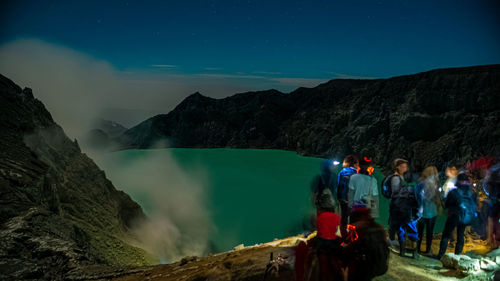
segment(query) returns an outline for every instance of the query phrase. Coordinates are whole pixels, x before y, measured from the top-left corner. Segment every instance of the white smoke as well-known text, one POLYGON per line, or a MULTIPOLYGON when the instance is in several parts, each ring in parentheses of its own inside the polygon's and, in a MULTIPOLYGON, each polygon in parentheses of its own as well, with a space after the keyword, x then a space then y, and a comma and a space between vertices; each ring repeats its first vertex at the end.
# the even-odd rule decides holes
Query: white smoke
POLYGON ((125 157, 123 153, 92 155, 93 159, 106 171, 107 176, 114 184, 130 194, 135 194, 142 198, 149 220, 136 222, 133 232, 139 240, 138 246, 159 257, 162 261, 171 262, 186 256, 194 255, 199 256, 206 254, 209 250, 209 241, 215 230, 211 217, 208 204, 209 188, 208 181, 202 167, 197 167, 187 173, 181 169, 168 149, 153 149, 141 151, 131 159, 124 159, 119 157, 125 157))

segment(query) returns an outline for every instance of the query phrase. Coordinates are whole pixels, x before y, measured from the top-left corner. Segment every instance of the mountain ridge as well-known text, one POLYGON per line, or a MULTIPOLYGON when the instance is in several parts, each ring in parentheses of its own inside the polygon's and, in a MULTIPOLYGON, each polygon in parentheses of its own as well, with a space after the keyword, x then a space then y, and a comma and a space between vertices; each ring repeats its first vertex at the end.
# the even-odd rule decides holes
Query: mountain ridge
POLYGON ((494 120, 500 118, 500 64, 468 67, 437 69, 410 75, 398 76, 385 79, 334 79, 312 88, 300 88, 287 94, 274 90, 241 93, 221 99, 215 99, 196 93, 189 96, 168 113, 154 116, 124 132, 120 138, 121 149, 155 147, 158 142, 166 141, 168 147, 197 147, 266 148, 291 150, 303 155, 340 158, 351 153, 370 155, 382 168, 389 169, 392 158, 405 157, 411 159, 414 168, 419 169, 432 164, 442 167, 451 161, 461 166, 474 157, 500 153, 499 131, 494 120), (478 130, 479 134, 471 134, 471 128, 478 130), (464 129, 466 137, 458 131, 464 129))

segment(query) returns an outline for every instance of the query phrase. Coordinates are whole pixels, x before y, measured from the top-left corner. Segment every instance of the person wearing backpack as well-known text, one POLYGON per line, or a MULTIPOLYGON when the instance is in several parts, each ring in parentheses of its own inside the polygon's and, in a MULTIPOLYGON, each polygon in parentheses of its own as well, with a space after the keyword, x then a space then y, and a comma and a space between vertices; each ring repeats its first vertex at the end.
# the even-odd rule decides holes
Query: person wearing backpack
POLYGON ((318 194, 324 192, 329 193, 333 198, 336 191, 333 173, 333 170, 335 167, 332 160, 325 160, 321 162, 320 170, 321 170, 320 174, 316 175, 311 184, 312 203, 316 205, 316 199, 318 194))
MULTIPOLYGON (((393 173, 385 177, 382 182, 381 192, 384 197, 391 200, 392 195, 392 191, 398 189, 406 184, 403 175, 407 172, 408 168, 408 161, 398 158, 393 161, 393 173), (397 178, 398 179, 393 181, 393 178, 397 178)), ((391 245, 395 245, 397 242, 395 239, 397 229, 393 229, 391 226, 391 210, 389 210, 388 224, 389 228, 389 239, 391 245)), ((390 206, 390 200, 389 203, 390 206)))
MULTIPOLYGON (((389 238, 393 239, 396 233, 398 237, 400 255, 405 257, 406 246, 405 244, 407 235, 412 241, 418 241, 415 216, 417 212, 418 206, 413 186, 407 185, 404 179, 404 175, 408 170, 408 161, 403 159, 395 159, 393 163, 394 171, 394 175, 385 180, 389 183, 384 183, 385 186, 389 185, 391 192, 389 211, 389 238)), ((394 245, 396 243, 390 243, 394 245)))
MULTIPOLYGON (((335 167, 333 160, 325 160, 320 163, 320 173, 314 177, 311 183, 310 189, 311 193, 311 202, 313 206, 318 209, 317 200, 319 194, 324 193, 331 198, 336 211, 338 207, 338 203, 335 198, 334 194, 336 193, 335 177, 333 174, 335 167)), ((316 214, 309 213, 307 220, 303 220, 303 229, 307 232, 313 232, 316 228, 316 214)))
POLYGON ((295 249, 295 280, 343 280, 341 275, 343 271, 344 263, 342 256, 344 256, 342 247, 340 246, 342 242, 340 238, 340 216, 334 212, 337 206, 332 192, 335 191, 333 171, 335 165, 332 160, 326 160, 321 163, 321 174, 317 175, 313 180, 311 186, 312 201, 316 209, 316 216, 314 216, 314 224, 317 231, 316 236, 307 242, 302 242, 297 245, 295 249))
POLYGON ((496 162, 489 170, 484 181, 484 185, 483 187, 484 191, 488 196, 488 203, 490 211, 488 215, 488 233, 489 243, 492 249, 497 248, 500 244, 500 157, 497 157, 496 162))
POLYGON ((337 199, 339 203, 341 212, 341 230, 342 236, 344 239, 347 235, 347 227, 349 215, 348 193, 349 191, 349 181, 352 175, 357 174, 359 165, 359 159, 354 155, 349 155, 344 158, 343 164, 343 169, 339 172, 337 182, 337 199))
POLYGON ((457 241, 455 249, 455 254, 461 254, 464 244, 464 233, 466 226, 471 224, 477 214, 476 212, 477 206, 477 194, 473 192, 470 186, 470 182, 468 177, 464 172, 457 174, 456 183, 455 182, 456 188, 451 190, 446 198, 445 207, 448 211, 447 219, 444 228, 441 239, 439 253, 434 257, 440 260, 445 253, 448 245, 448 242, 454 229, 457 228, 457 241))
POLYGON ((349 181, 349 190, 348 197, 349 207, 351 207, 355 204, 363 204, 370 210, 372 218, 379 217, 378 210, 379 209, 378 190, 377 180, 371 175, 370 168, 373 169, 370 165, 372 164, 372 160, 365 157, 360 161, 360 169, 358 174, 352 175, 349 181))
POLYGON ((429 166, 424 169, 419 179, 415 192, 419 207, 419 212, 422 216, 417 225, 418 235, 421 239, 417 242, 417 249, 419 253, 429 254, 431 248, 434 228, 437 215, 441 205, 441 200, 439 190, 438 169, 434 166, 429 166), (421 250, 421 243, 423 236, 424 228, 426 228, 426 249, 423 253, 421 250))
POLYGON ((348 262, 348 281, 365 281, 370 280, 375 277, 387 273, 389 262, 389 246, 384 228, 380 224, 376 223, 370 214, 370 210, 366 208, 363 204, 359 205, 355 203, 352 207, 351 212, 351 222, 354 227, 357 239, 348 244, 345 248, 348 262))

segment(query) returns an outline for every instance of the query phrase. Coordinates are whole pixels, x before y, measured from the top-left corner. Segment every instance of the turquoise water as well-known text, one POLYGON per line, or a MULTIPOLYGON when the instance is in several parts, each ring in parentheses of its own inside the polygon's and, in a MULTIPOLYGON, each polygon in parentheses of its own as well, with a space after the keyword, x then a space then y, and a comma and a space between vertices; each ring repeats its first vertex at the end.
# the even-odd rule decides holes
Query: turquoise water
MULTIPOLYGON (((203 178, 205 193, 204 200, 216 230, 209 235, 215 251, 227 250, 241 243, 248 245, 270 241, 299 233, 303 230, 303 222, 307 222, 309 214, 314 212, 310 203, 310 184, 314 176, 319 173, 321 158, 304 157, 290 151, 246 149, 176 149, 142 150, 131 150, 116 152, 107 155, 108 160, 114 160, 123 167, 149 155, 159 155, 168 154, 176 163, 181 171, 190 178, 203 178)), ((137 187, 127 186, 127 182, 121 182, 119 187, 131 195, 147 212, 151 212, 153 198, 147 191, 137 187)), ((379 223, 387 225, 388 201, 380 195, 380 214, 379 223)), ((374 175, 380 184, 384 175, 376 169, 374 175)), ((439 218, 435 231, 442 231, 443 218, 439 218)), ((111 171, 108 176, 112 179, 119 176, 119 170, 111 171)))

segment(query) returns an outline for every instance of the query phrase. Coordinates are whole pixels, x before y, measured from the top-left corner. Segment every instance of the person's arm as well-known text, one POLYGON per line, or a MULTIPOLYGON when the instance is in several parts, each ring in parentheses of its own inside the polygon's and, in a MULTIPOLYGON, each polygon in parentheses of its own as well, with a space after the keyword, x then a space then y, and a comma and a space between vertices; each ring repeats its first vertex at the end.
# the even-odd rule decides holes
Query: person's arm
POLYGON ((379 217, 379 201, 378 186, 377 181, 374 176, 371 179, 371 192, 370 190, 371 195, 370 197, 371 202, 369 202, 371 207, 371 212, 373 217, 379 217))
POLYGON ((355 192, 355 178, 353 182, 353 178, 352 175, 349 181, 348 188, 348 205, 351 206, 352 206, 354 196, 355 192))
POLYGON ((415 191, 414 194, 417 201, 419 207, 421 207, 423 206, 424 194, 424 185, 421 181, 420 183, 418 183, 414 190, 415 191))
POLYGON ((400 188, 401 180, 399 176, 393 176, 391 179, 391 191, 393 195, 394 193, 395 190, 399 190, 400 188))
POLYGON ((351 190, 355 190, 355 186, 354 183, 356 180, 354 176, 354 182, 353 180, 353 176, 351 176, 349 181, 348 188, 351 190))
POLYGON ((348 205, 351 206, 352 206, 355 192, 355 190, 351 189, 349 189, 348 194, 348 205))
POLYGON ((375 197, 378 197, 378 184, 376 178, 372 177, 371 180, 371 195, 375 197))
POLYGON ((349 177, 347 176, 342 176, 340 180, 340 181, 337 192, 338 194, 338 198, 339 202, 343 201, 347 201, 348 200, 347 196, 348 198, 349 187, 347 182, 349 179, 349 177))

